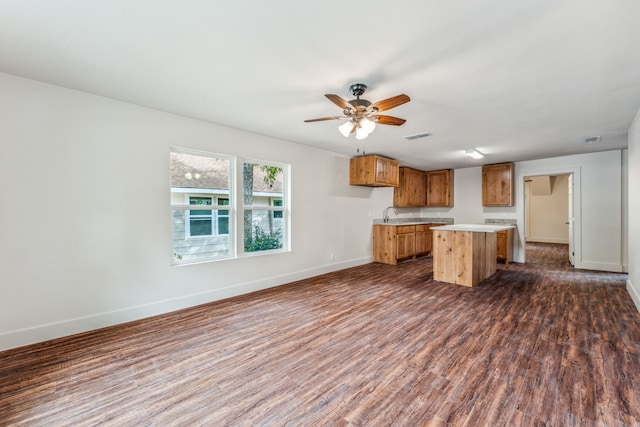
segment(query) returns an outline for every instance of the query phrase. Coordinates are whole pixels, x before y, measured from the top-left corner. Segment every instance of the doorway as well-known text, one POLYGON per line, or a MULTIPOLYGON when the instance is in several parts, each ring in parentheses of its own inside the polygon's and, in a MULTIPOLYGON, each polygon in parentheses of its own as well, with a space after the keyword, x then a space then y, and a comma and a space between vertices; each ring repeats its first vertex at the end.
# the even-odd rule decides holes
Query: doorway
POLYGON ((549 243, 563 245, 567 245, 567 257, 570 263, 574 266, 573 235, 573 223, 572 194, 573 178, 572 174, 559 174, 555 175, 525 176, 525 244, 532 243, 549 243))
POLYGON ((526 242, 532 242, 562 244, 566 245, 568 261, 575 267, 580 268, 581 255, 580 250, 580 168, 571 168, 564 170, 542 171, 530 171, 518 173, 518 179, 520 190, 515 204, 522 209, 517 209, 518 217, 518 223, 523 224, 523 228, 518 230, 519 242, 516 246, 517 251, 516 255, 522 262, 526 262, 526 242))

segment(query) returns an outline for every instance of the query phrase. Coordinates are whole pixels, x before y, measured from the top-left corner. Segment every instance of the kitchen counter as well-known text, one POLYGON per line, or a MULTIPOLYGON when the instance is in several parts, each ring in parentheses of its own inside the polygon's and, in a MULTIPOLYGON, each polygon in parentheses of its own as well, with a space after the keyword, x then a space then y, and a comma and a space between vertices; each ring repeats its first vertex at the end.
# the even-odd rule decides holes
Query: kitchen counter
POLYGON ((390 219, 386 222, 382 219, 374 219, 373 222, 374 225, 380 225, 397 226, 410 225, 433 224, 446 224, 448 225, 453 224, 453 218, 394 218, 390 219))
POLYGON ((469 232, 488 232, 493 233, 504 230, 513 229, 516 227, 512 225, 490 224, 452 224, 448 225, 432 227, 432 230, 462 231, 469 232))

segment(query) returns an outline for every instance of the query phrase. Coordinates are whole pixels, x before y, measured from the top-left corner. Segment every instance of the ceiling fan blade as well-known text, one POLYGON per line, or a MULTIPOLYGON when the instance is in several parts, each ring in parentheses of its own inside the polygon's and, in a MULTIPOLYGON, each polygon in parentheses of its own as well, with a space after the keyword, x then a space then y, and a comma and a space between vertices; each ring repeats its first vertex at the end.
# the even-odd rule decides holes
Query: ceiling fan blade
POLYGON ((379 111, 385 111, 396 107, 410 101, 410 97, 405 94, 401 94, 375 103, 371 105, 366 109, 371 110, 375 108, 379 111))
POLYGON ((346 101, 346 100, 339 96, 334 94, 325 94, 325 98, 326 97, 332 102, 339 107, 343 109, 353 109, 353 106, 346 101))
POLYGON ((321 121, 334 120, 346 118, 345 116, 330 116, 332 117, 327 117, 312 119, 304 120, 304 122, 314 122, 321 121))
POLYGON ((407 121, 404 119, 386 115, 375 115, 377 116, 372 116, 376 123, 378 124, 399 126, 405 123, 407 121))

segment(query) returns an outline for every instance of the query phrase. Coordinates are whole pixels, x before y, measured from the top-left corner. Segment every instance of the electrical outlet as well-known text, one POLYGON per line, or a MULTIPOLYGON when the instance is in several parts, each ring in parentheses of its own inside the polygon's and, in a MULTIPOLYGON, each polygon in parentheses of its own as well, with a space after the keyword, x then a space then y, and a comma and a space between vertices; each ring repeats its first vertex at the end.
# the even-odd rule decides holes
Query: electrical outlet
POLYGON ((329 259, 330 261, 334 261, 334 253, 330 253, 329 255, 329 259))

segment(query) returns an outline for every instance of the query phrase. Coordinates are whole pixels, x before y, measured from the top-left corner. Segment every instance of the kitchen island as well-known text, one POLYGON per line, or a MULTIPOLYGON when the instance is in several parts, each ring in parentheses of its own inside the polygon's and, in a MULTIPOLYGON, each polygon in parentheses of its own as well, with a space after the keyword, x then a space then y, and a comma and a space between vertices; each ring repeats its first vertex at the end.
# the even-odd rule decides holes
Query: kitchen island
POLYGON ((476 285, 496 272, 496 232, 516 228, 511 225, 479 224, 456 224, 432 227, 433 237, 433 268, 434 280, 469 286, 476 285))

